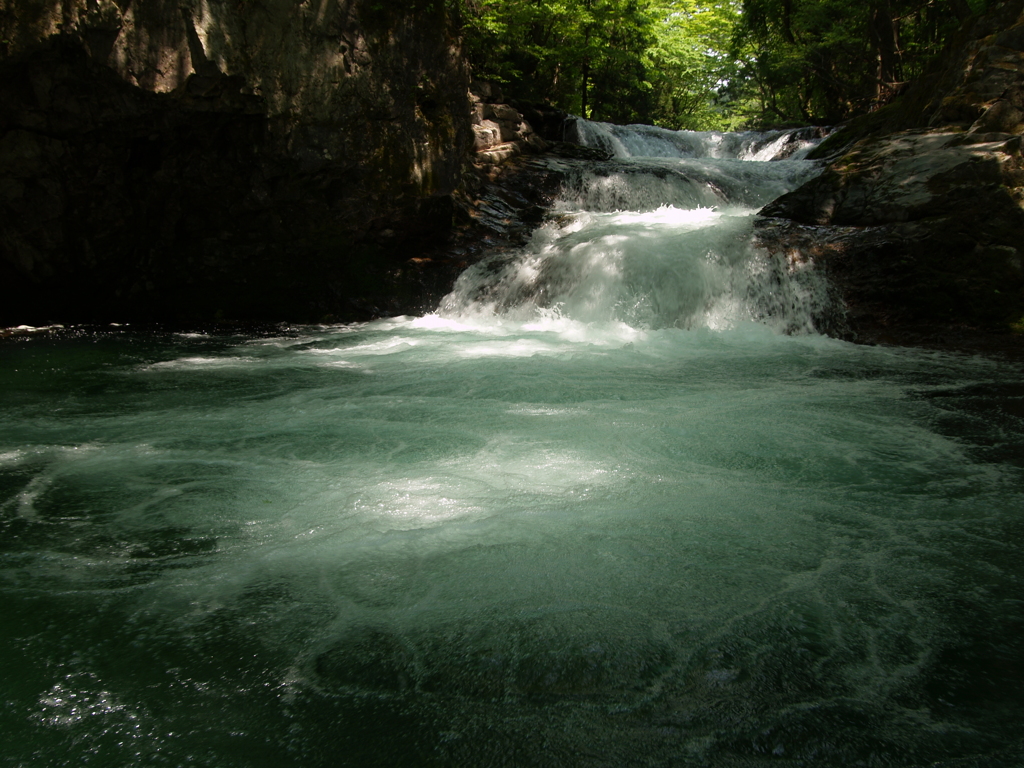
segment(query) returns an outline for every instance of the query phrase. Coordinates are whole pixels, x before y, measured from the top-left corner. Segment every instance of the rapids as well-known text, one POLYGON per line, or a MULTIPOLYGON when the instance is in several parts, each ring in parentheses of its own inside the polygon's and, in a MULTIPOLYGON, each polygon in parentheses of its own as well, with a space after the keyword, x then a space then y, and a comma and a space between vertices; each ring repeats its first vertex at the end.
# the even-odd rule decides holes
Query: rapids
POLYGON ((607 163, 562 163, 567 182, 557 209, 524 249, 471 266, 434 314, 354 325, 285 328, 275 335, 89 333, 6 341, 0 348, 0 751, 6 765, 394 766, 1008 766, 1021 764, 1024 705, 1024 518, 1024 371, 1016 364, 950 353, 852 345, 817 332, 838 309, 815 270, 761 253, 749 242, 756 209, 817 171, 786 134, 725 136, 582 124, 583 140, 616 153, 607 163))

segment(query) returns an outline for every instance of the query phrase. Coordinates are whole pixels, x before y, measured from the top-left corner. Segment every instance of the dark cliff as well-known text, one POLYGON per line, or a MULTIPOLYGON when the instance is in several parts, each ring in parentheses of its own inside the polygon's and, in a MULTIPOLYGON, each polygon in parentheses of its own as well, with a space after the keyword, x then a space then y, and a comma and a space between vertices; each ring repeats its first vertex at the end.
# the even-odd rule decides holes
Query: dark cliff
POLYGON ((406 310, 421 288, 409 257, 447 234, 468 151, 472 144, 467 70, 458 48, 457 25, 442 0, 384 3, 367 0, 213 0, 96 2, 92 0, 0 0, 0 319, 0 323, 92 320, 233 318, 318 320, 406 310))

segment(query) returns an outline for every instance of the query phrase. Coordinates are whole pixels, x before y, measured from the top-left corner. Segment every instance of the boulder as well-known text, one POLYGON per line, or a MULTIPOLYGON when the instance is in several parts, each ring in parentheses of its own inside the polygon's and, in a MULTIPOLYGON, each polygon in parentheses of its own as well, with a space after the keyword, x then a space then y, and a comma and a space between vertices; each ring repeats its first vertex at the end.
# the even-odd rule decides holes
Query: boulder
POLYGON ((984 220, 997 212, 1015 219, 1022 214, 1015 197, 1021 166, 1021 137, 1009 135, 976 135, 929 131, 906 131, 861 141, 817 177, 800 188, 774 201, 762 210, 762 215, 785 218, 803 223, 871 226, 941 217, 983 214, 975 223, 984 226, 984 220))
POLYGON ((474 163, 479 166, 495 166, 522 155, 541 152, 547 148, 547 143, 534 131, 532 126, 516 108, 508 104, 484 100, 500 97, 500 90, 495 86, 485 82, 475 81, 470 88, 472 130, 474 134, 474 163))

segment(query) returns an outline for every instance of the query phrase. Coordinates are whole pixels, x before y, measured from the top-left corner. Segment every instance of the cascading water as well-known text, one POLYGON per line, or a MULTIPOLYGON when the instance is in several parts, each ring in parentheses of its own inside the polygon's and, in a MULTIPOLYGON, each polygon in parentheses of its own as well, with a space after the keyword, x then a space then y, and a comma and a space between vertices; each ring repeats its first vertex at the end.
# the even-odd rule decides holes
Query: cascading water
POLYGON ((613 150, 620 160, 561 168, 566 177, 557 219, 537 231, 526 253, 496 256, 467 271, 440 307, 443 316, 487 315, 521 318, 553 313, 588 323, 623 322, 634 328, 732 328, 754 320, 790 332, 815 330, 815 321, 829 314, 828 286, 808 265, 771 257, 750 244, 756 210, 818 172, 815 164, 796 160, 765 162, 794 142, 792 134, 736 134, 673 132, 648 126, 621 127, 579 121, 577 130, 585 144, 613 150))
POLYGON ((780 137, 680 134, 583 124, 581 130, 615 137, 627 150, 604 164, 562 164, 567 180, 560 207, 524 250, 471 267, 435 314, 347 326, 294 328, 274 336, 87 334, 0 346, 0 753, 9 765, 362 766, 1007 766, 1020 764, 1024 688, 1021 536, 1024 372, 1017 364, 925 351, 854 346, 812 332, 830 301, 813 273, 751 248, 753 210, 815 171, 808 161, 752 159, 780 137), (714 147, 653 155, 651 136, 669 147, 714 147))
POLYGON ((603 150, 620 159, 643 157, 736 159, 748 161, 772 161, 780 159, 803 159, 816 143, 815 139, 820 133, 817 129, 735 132, 726 133, 715 131, 703 132, 666 130, 655 126, 639 125, 621 126, 576 119, 571 126, 573 137, 582 145, 603 150))

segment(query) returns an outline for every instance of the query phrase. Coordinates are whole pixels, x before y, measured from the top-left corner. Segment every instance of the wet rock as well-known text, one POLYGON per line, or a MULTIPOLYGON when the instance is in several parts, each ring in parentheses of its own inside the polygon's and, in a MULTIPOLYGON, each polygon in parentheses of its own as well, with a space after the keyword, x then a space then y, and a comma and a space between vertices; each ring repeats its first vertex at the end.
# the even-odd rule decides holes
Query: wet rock
POLYGON ((613 156, 612 152, 593 147, 588 147, 577 144, 564 141, 549 141, 548 152, 559 157, 602 162, 611 160, 613 156))
POLYGON ((804 223, 872 226, 892 222, 909 221, 964 213, 980 204, 986 212, 1005 208, 1008 215, 1019 209, 1005 185, 1021 167, 1020 137, 986 142, 965 142, 959 133, 909 131, 861 141, 812 181, 766 206, 762 215, 787 218, 804 223))
POLYGON ((510 104, 521 112, 530 123, 538 134, 547 142, 569 142, 568 127, 577 119, 564 111, 547 104, 538 104, 526 101, 511 100, 510 104))
POLYGON ((566 171, 565 165, 554 162, 545 155, 516 155, 499 164, 476 163, 467 177, 465 191, 453 198, 456 224, 450 238, 403 264, 402 271, 418 288, 420 299, 415 309, 419 312, 433 311, 454 284, 459 274, 470 265, 491 254, 513 250, 526 244, 536 227, 542 224, 558 193, 566 171))

